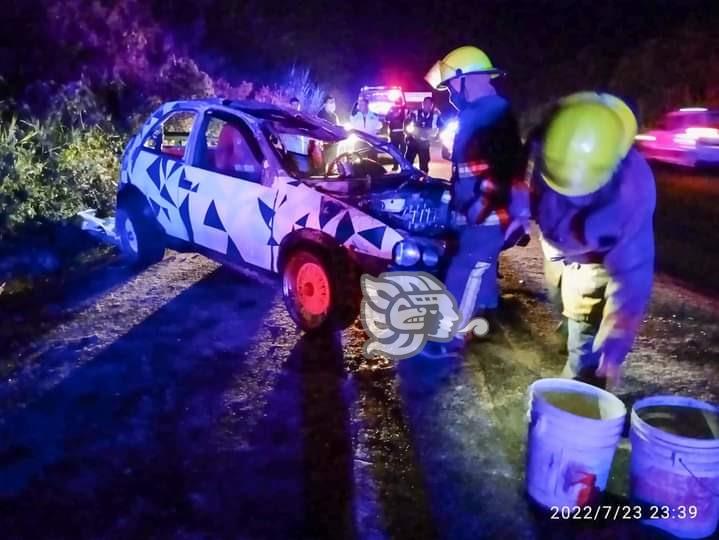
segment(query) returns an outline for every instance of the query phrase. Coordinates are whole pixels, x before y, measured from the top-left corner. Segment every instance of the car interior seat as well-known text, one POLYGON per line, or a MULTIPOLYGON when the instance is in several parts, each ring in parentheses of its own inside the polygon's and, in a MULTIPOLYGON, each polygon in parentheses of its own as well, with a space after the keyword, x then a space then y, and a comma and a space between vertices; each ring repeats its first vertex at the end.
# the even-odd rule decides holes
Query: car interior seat
POLYGON ((261 175, 261 166, 253 154, 243 135, 239 129, 231 124, 227 123, 221 129, 218 139, 218 143, 214 153, 214 169, 224 174, 238 175, 249 180, 257 181, 261 175))

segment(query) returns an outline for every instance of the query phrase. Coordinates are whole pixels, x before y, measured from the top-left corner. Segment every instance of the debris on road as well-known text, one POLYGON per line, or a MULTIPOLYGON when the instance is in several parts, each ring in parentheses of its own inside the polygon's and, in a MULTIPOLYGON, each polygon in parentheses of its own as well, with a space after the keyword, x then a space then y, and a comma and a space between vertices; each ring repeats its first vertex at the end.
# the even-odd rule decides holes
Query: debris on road
POLYGON ((96 217, 96 209, 88 209, 77 213, 77 216, 82 220, 80 224, 82 230, 88 232, 94 237, 105 243, 117 246, 120 244, 120 240, 115 230, 115 220, 114 216, 103 218, 96 217))

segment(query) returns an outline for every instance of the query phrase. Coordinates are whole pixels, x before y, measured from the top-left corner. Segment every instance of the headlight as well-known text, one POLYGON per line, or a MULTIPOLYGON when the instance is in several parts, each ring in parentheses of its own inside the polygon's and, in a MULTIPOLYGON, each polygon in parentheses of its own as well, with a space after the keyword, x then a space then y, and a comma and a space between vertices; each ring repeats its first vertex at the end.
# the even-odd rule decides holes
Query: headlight
POLYGON ((411 123, 407 125, 406 130, 407 133, 410 134, 414 133, 415 129, 415 127, 414 123, 411 123))
POLYGON ((419 262, 422 256, 421 248, 414 242, 410 240, 404 240, 396 244, 393 251, 393 256, 394 262, 398 265, 407 267, 412 266, 419 262))
POLYGON ((432 267, 436 266, 439 262, 439 253, 434 249, 430 247, 426 247, 422 254, 422 260, 424 264, 428 267, 432 267))

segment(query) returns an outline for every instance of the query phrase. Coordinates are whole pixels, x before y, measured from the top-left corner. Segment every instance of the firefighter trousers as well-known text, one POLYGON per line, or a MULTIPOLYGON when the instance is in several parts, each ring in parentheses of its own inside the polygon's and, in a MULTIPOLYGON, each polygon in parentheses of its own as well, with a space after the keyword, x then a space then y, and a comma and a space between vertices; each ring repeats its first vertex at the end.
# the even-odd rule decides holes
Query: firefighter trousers
POLYGON ((653 275, 653 266, 651 262, 612 276, 602 264, 583 264, 544 260, 546 286, 549 299, 561 312, 566 321, 568 357, 562 376, 576 377, 590 381, 603 353, 617 360, 623 360, 629 351, 643 318, 650 294, 653 275))
POLYGON ((465 227, 459 231, 459 243, 457 253, 451 261, 447 271, 445 282, 448 289, 454 296, 458 304, 460 319, 460 328, 464 327, 480 309, 493 309, 497 307, 499 296, 499 289, 497 281, 497 265, 500 252, 504 242, 504 234, 499 224, 487 224, 465 227))

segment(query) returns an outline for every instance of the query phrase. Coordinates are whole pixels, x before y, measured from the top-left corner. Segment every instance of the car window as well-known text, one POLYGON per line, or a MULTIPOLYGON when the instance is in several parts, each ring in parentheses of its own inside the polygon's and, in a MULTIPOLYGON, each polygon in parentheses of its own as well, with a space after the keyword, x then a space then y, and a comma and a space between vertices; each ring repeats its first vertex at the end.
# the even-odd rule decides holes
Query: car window
POLYGON ((143 144, 144 148, 154 151, 154 152, 178 159, 184 159, 187 143, 196 117, 196 113, 191 111, 177 111, 169 115, 158 124, 147 137, 143 144))
POLYGON ((269 143, 276 150, 278 158, 287 172, 293 177, 302 178, 344 179, 349 178, 377 178, 395 172, 400 172, 404 165, 397 160, 385 147, 372 145, 353 132, 339 141, 329 141, 277 131, 267 133, 269 143))
POLYGON ((198 166, 205 169, 251 181, 261 182, 263 156, 260 148, 251 131, 240 119, 209 113, 198 146, 198 166))

